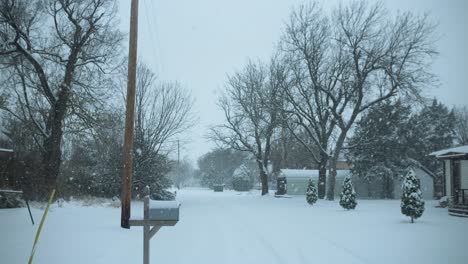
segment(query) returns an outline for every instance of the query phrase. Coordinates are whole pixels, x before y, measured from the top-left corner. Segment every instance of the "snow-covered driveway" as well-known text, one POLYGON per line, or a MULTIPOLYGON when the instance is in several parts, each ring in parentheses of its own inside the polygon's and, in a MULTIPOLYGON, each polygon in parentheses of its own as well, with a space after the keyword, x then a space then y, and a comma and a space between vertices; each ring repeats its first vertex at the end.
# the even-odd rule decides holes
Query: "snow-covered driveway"
MULTIPOLYGON (((449 216, 446 209, 434 208, 435 201, 426 201, 426 213, 412 225, 400 212, 399 201, 359 201, 355 211, 346 211, 339 207, 338 202, 320 201, 312 207, 307 204, 303 196, 288 198, 261 197, 258 193, 240 193, 229 191, 218 194, 208 190, 187 189, 179 191, 178 198, 181 203, 181 219, 175 227, 163 227, 151 241, 151 263, 269 263, 397 263, 401 264, 428 263, 468 263, 468 219, 449 216)), ((61 208, 54 205, 48 216, 39 241, 34 263, 54 264, 63 263, 142 263, 142 228, 133 227, 130 231, 119 228, 120 209, 103 206, 84 207, 74 203, 67 203, 61 208)), ((26 263, 36 231, 30 224, 25 208, 0 210, 0 263, 26 263)), ((134 202, 132 206, 132 215, 142 214, 142 204, 134 202)), ((39 221, 42 211, 34 208, 35 220, 39 221)))

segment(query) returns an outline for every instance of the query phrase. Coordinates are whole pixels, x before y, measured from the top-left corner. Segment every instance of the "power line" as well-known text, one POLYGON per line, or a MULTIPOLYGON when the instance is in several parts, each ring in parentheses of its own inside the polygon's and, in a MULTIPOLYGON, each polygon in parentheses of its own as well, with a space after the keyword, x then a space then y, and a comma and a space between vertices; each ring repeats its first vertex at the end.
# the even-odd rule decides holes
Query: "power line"
MULTIPOLYGON (((159 68, 162 73, 164 73, 164 66, 163 68, 164 62, 163 64, 164 60, 163 54, 160 43, 160 38, 156 37, 156 43, 157 47, 156 52, 159 59, 158 61, 159 63, 159 68)), ((154 15, 156 16, 153 16, 153 20, 155 25, 155 28, 154 26, 156 36, 160 36, 159 31, 158 16, 154 15)), ((157 8, 154 7, 153 4, 154 1, 149 0, 151 1, 150 2, 151 10, 154 10, 155 14, 157 9, 157 8)))
MULTIPOLYGON (((153 61, 153 63, 156 68, 156 75, 159 76, 160 74, 161 66, 160 57, 156 54, 159 47, 158 42, 154 40, 155 38, 151 29, 153 28, 150 22, 148 11, 149 10, 148 5, 145 0, 143 2, 145 6, 144 11, 144 15, 146 22, 148 30, 148 32, 150 36, 151 47, 150 47, 152 55, 153 61)), ((150 4, 151 6, 151 2, 150 0, 150 4)), ((150 9, 153 10, 153 8, 150 9)))

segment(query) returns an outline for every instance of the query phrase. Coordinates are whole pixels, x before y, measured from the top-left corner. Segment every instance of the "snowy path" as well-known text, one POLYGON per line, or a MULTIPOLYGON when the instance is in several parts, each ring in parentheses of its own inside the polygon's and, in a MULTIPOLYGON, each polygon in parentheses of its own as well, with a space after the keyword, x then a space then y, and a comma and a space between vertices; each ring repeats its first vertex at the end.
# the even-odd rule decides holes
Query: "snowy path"
MULTIPOLYGON (((336 202, 320 201, 312 207, 306 204, 304 197, 294 197, 290 199, 278 199, 270 196, 260 197, 257 193, 243 194, 232 192, 216 193, 206 190, 181 190, 177 199, 182 202, 181 219, 175 227, 162 228, 151 242, 151 263, 269 263, 347 263, 351 264, 392 263, 410 264, 419 263, 466 263, 468 259, 468 219, 448 216, 446 209, 433 208, 434 202, 428 202, 425 214, 413 225, 399 213, 399 201, 360 201, 356 211, 343 211, 336 202)), ((35 259, 35 263, 140 263, 142 258, 142 228, 119 229, 120 209, 107 207, 83 207, 72 203, 60 208, 53 206, 45 225, 35 259)), ((33 239, 35 229, 31 227, 26 209, 0 209, 0 263, 26 263, 33 239)), ((132 215, 141 214, 143 204, 133 203, 132 215)), ((33 213, 38 222, 42 211, 36 208, 33 213)))

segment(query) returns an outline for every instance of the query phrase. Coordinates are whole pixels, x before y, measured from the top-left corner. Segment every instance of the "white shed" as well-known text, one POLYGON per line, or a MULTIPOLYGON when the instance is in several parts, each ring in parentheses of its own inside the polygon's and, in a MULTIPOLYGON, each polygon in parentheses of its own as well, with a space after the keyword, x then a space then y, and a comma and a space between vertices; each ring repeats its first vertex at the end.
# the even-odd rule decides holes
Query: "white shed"
MULTIPOLYGON (((318 170, 294 169, 280 169, 280 175, 285 177, 287 181, 287 194, 294 195, 305 195, 306 190, 307 188, 308 180, 312 179, 316 185, 318 182, 319 172, 318 170)), ((350 170, 337 170, 337 174, 335 188, 335 195, 339 195, 341 191, 341 186, 343 181, 346 176, 350 175, 350 170)), ((327 183, 328 181, 328 170, 327 172, 327 183)))

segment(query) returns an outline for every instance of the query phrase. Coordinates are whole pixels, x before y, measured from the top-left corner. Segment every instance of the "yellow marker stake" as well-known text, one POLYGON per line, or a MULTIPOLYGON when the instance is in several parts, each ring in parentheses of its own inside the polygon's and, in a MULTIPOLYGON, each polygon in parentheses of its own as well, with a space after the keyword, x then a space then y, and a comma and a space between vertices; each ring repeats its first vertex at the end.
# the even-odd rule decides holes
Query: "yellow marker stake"
POLYGON ((32 262, 36 247, 38 239, 40 235, 41 230, 46 217, 51 203, 55 194, 55 189, 53 189, 49 200, 47 206, 43 215, 38 229, 36 235, 33 246, 31 254, 29 260, 28 264, 31 264, 32 262))

